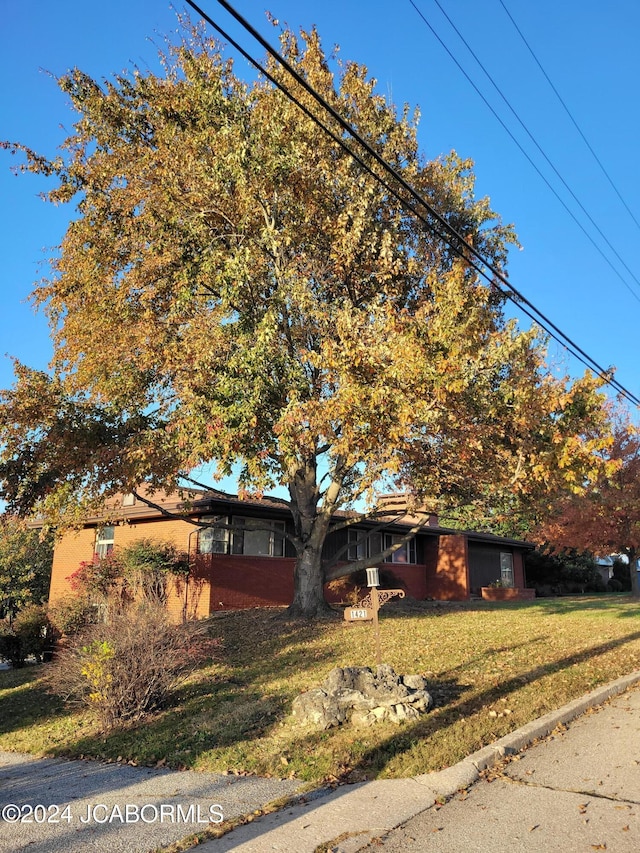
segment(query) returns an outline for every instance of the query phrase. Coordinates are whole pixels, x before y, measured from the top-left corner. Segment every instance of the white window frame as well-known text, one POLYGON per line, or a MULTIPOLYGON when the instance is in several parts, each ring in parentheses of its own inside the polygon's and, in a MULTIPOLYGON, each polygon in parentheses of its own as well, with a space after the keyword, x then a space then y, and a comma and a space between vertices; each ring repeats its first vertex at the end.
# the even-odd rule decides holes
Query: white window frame
POLYGON ((198 553, 206 555, 219 554, 229 554, 230 532, 227 527, 221 525, 228 525, 228 518, 225 516, 205 516, 199 519, 202 522, 207 522, 209 526, 200 528, 198 536, 198 553))
POLYGON ((98 559, 102 559, 113 550, 115 538, 115 525, 108 525, 96 530, 96 536, 94 548, 94 551, 98 559))
POLYGON ((243 530, 232 530, 232 553, 237 555, 270 557, 277 558, 285 556, 285 532, 286 526, 284 521, 263 519, 248 517, 234 517, 233 525, 242 526, 243 530), (266 535, 265 549, 261 552, 247 551, 247 538, 244 530, 266 535))
POLYGON ((513 554, 510 552, 500 552, 500 579, 503 586, 511 588, 515 587, 515 580, 513 560, 513 554))

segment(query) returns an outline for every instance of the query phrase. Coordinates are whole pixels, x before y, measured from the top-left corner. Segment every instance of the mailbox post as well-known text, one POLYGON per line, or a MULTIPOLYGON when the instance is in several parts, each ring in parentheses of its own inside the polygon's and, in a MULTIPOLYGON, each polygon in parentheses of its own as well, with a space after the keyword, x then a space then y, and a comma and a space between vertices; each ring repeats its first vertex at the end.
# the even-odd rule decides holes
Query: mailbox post
POLYGON ((381 665, 382 659, 378 613, 381 606, 395 596, 402 598, 406 596, 404 590, 399 589, 379 591, 379 567, 370 567, 366 569, 367 575, 367 585, 371 592, 355 606, 346 608, 344 612, 344 618, 348 621, 373 621, 374 634, 376 649, 376 664, 381 665))
POLYGON ((371 591, 370 593, 372 602, 374 635, 376 648, 376 662, 379 666, 382 662, 382 660, 378 612, 380 607, 378 590, 379 582, 379 571, 377 567, 371 567, 366 569, 367 575, 367 584, 371 591))

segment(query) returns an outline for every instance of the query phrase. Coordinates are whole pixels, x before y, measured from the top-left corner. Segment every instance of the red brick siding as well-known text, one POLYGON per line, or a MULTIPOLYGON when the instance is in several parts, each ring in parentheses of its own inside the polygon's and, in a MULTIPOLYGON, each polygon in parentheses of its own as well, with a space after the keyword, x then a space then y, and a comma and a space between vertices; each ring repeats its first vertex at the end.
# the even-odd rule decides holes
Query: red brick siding
POLYGON ((427 596, 439 600, 465 600, 469 598, 468 557, 468 546, 466 536, 458 534, 451 535, 441 535, 434 543, 431 552, 432 557, 436 557, 434 565, 432 561, 433 570, 427 572, 427 596), (436 555, 433 550, 434 546, 437 551, 436 555))
POLYGON ((525 582, 524 561, 522 552, 514 549, 513 552, 514 586, 517 588, 525 588, 525 582))
POLYGON ((73 593, 67 578, 77 570, 83 561, 90 561, 93 557, 95 541, 95 529, 84 529, 79 531, 70 531, 57 541, 54 550, 50 588, 49 602, 53 604, 73 593))
POLYGON ((210 611, 284 605, 289 605, 293 598, 294 586, 293 582, 295 559, 232 555, 227 556, 211 555, 210 557, 202 556, 198 558, 199 572, 208 577, 210 586, 210 611))
MULTIPOLYGON (((96 535, 96 528, 92 527, 77 531, 71 531, 63 535, 55 545, 49 600, 54 603, 73 593, 67 578, 78 569, 81 562, 93 560, 96 535)), ((163 520, 117 525, 114 532, 114 548, 125 547, 135 541, 142 539, 150 539, 174 544, 178 549, 187 553, 189 549, 191 535, 191 552, 195 546, 195 526, 181 520, 163 520)), ((184 580, 178 579, 170 585, 167 607, 171 617, 176 621, 181 620, 185 611, 191 616, 202 617, 209 614, 210 593, 207 580, 200 579, 198 584, 188 582, 186 589, 184 580)))

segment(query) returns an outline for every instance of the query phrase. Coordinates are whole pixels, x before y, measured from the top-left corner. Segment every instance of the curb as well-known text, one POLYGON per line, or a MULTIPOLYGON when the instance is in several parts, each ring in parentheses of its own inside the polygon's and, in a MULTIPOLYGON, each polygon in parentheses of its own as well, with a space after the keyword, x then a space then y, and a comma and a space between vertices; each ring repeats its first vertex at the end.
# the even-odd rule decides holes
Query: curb
POLYGON ((266 850, 288 852, 294 849, 299 853, 313 853, 319 849, 336 853, 355 853, 364 849, 377 837, 383 836, 415 816, 476 783, 482 772, 552 733, 556 727, 570 721, 640 682, 640 670, 600 687, 533 721, 468 756, 456 764, 441 771, 398 780, 379 780, 342 787, 313 799, 307 806, 292 805, 239 828, 213 842, 203 842, 200 849, 220 853, 236 850, 240 853, 262 853, 266 850), (327 839, 327 828, 332 827, 333 835, 327 839))

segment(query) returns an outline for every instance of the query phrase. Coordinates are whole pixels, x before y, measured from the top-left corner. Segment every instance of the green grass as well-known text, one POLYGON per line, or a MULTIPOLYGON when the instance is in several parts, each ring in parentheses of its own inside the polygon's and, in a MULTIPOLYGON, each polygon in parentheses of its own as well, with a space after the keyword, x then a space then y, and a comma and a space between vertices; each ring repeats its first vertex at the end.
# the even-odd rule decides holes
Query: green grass
POLYGON ((375 657, 371 625, 327 621, 311 625, 288 621, 273 611, 246 611, 210 620, 212 633, 223 638, 219 661, 201 670, 173 695, 170 706, 142 724, 103 734, 91 713, 69 708, 46 692, 41 677, 47 665, 0 673, 0 749, 73 757, 80 755, 214 771, 296 777, 307 782, 407 776, 439 769, 533 719, 600 685, 640 668, 640 603, 620 595, 588 598, 562 598, 510 604, 437 605, 405 602, 386 605, 381 615, 383 658, 399 672, 425 674, 436 707, 419 721, 398 727, 388 724, 360 731, 347 726, 321 733, 294 725, 289 714, 292 700, 299 692, 319 684, 333 666, 374 665, 375 657))

